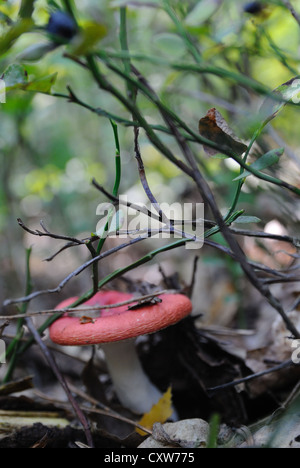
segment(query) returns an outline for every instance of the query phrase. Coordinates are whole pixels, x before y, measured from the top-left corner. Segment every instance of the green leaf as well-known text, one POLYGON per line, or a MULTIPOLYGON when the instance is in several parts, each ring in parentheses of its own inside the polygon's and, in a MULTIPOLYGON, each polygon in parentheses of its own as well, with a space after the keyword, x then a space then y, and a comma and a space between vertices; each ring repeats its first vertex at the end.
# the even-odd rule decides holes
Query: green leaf
POLYGON ((233 222, 236 223, 244 224, 253 223, 257 223, 261 221, 260 219, 254 216, 240 216, 233 222))
POLYGON ((0 39, 0 55, 4 54, 12 47, 14 43, 22 34, 30 31, 33 25, 33 21, 27 18, 20 21, 19 21, 12 26, 0 39))
POLYGON ((15 89, 27 84, 28 80, 28 77, 27 72, 23 66, 22 65, 14 64, 10 64, 5 70, 1 78, 2 78, 5 83, 6 91, 7 92, 13 89, 15 89))
POLYGON ((217 448, 218 444, 218 439, 220 427, 220 416, 217 414, 213 414, 210 419, 209 428, 209 432, 207 440, 207 448, 217 448))
POLYGON ((39 92, 47 94, 51 94, 51 89, 55 82, 56 81, 57 73, 53 74, 33 80, 29 81, 26 69, 22 65, 16 64, 12 64, 7 67, 2 76, 5 83, 6 92, 17 90, 21 90, 35 92, 39 92))
POLYGON ((46 76, 30 82, 23 89, 27 91, 39 92, 42 93, 47 94, 51 94, 51 91, 52 87, 55 83, 57 77, 57 73, 52 73, 54 74, 48 75, 46 76))
MULTIPOLYGON (((257 170, 255 171, 260 171, 275 164, 279 161, 280 157, 283 153, 284 152, 284 148, 278 148, 280 149, 275 149, 268 152, 262 156, 249 166, 251 168, 257 170)), ((237 181, 241 179, 243 179, 251 175, 251 172, 250 172, 246 170, 245 171, 233 180, 233 181, 237 181)))
POLYGON ((300 100, 297 96, 300 92, 300 75, 298 75, 278 87, 273 91, 274 99, 270 95, 265 99, 260 109, 259 114, 263 121, 262 128, 270 121, 275 118, 278 113, 288 102, 294 100, 292 101, 299 104, 300 100))

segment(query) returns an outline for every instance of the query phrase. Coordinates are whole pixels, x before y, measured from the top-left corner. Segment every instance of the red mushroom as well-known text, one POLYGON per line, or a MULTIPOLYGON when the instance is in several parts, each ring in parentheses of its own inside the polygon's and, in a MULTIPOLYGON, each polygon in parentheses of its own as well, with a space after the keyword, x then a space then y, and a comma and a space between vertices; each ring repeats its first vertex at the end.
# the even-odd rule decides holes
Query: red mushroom
MULTIPOLYGON (((138 414, 143 414, 149 411, 160 398, 162 394, 151 382, 144 372, 138 357, 132 338, 142 335, 155 332, 178 322, 190 313, 192 309, 191 301, 185 296, 180 294, 164 294, 159 297, 161 301, 153 305, 144 305, 138 308, 128 309, 128 305, 107 309, 101 309, 98 317, 92 320, 82 320, 78 317, 66 315, 56 320, 50 327, 50 338, 57 344, 70 346, 75 345, 88 345, 101 344, 105 354, 108 369, 115 387, 116 394, 123 406, 138 414)), ((100 291, 84 304, 88 306, 100 306, 119 303, 132 299, 134 295, 113 291, 100 291)), ((57 308, 61 309, 70 306, 77 297, 72 297, 59 304, 57 308)))

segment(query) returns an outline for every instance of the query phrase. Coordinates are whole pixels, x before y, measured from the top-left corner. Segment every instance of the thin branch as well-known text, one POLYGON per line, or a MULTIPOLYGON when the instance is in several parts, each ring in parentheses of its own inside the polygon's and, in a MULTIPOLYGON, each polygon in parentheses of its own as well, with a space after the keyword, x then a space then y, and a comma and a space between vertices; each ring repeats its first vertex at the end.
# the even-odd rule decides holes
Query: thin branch
MULTIPOLYGON (((98 290, 98 262, 94 262, 92 265, 92 284, 93 282, 92 294, 96 294, 98 290)), ((97 252, 94 247, 93 248, 92 242, 90 242, 86 244, 86 245, 90 252, 93 259, 95 259, 97 256, 97 252)))
POLYGON ((80 314, 83 312, 95 312, 95 310, 103 310, 117 308, 122 306, 129 305, 135 303, 139 304, 145 301, 150 301, 155 297, 168 293, 173 293, 169 290, 162 290, 153 293, 133 298, 125 301, 112 304, 92 306, 81 307, 71 307, 52 309, 42 310, 30 313, 18 314, 5 316, 0 316, 0 319, 5 319, 9 320, 18 318, 39 316, 42 315, 50 315, 59 313, 76 314, 80 314))
POLYGON ((147 239, 149 237, 140 237, 131 240, 127 242, 108 250, 101 254, 89 260, 77 268, 61 281, 57 287, 38 291, 32 293, 26 296, 15 299, 9 299, 4 301, 3 305, 6 306, 17 303, 28 302, 42 295, 48 294, 59 293, 72 278, 78 275, 87 268, 94 263, 99 261, 117 252, 122 249, 132 245, 140 241, 147 239))
POLYGON ((267 279, 263 280, 263 283, 267 285, 267 284, 271 285, 272 284, 283 283, 298 282, 300 281, 300 277, 296 277, 291 275, 292 276, 287 276, 283 278, 279 278, 267 279))
POLYGON ((73 247, 78 246, 79 244, 71 242, 69 242, 63 246, 53 254, 50 256, 44 259, 44 261, 49 262, 50 262, 57 256, 62 252, 67 249, 73 247))
POLYGON ((149 186, 146 176, 143 162, 140 151, 138 140, 139 132, 139 128, 134 128, 134 143, 135 157, 137 161, 138 165, 138 169, 141 182, 145 192, 150 202, 155 208, 159 215, 159 219, 167 225, 170 225, 170 222, 161 209, 149 186))
POLYGON ((190 284, 188 288, 188 297, 190 298, 192 297, 195 285, 197 269, 199 257, 197 256, 194 257, 193 265, 192 278, 190 284))
POLYGON ((298 246, 300 245, 300 239, 291 236, 285 235, 279 235, 266 232, 262 231, 254 231, 246 230, 242 229, 230 228, 230 231, 234 234, 243 236, 260 238, 271 239, 290 243, 297 247, 298 246))
POLYGON ((300 297, 296 299, 290 308, 290 312, 291 311, 297 310, 300 304, 300 297))
POLYGON ((45 227, 42 220, 40 223, 43 229, 43 232, 39 230, 32 230, 26 226, 20 218, 17 218, 17 221, 20 226, 23 229, 29 233, 33 235, 41 237, 44 236, 50 237, 54 239, 63 240, 67 240, 75 245, 87 244, 85 240, 80 240, 76 238, 68 236, 56 234, 49 232, 45 227))
POLYGON ((135 204, 131 202, 125 201, 120 198, 116 197, 112 194, 108 192, 105 188, 97 183, 95 179, 92 180, 92 185, 93 185, 102 193, 116 205, 121 205, 126 206, 133 209, 138 212, 145 214, 149 217, 157 220, 160 221, 160 217, 146 208, 146 207, 135 204))
POLYGON ((224 384, 213 387, 208 388, 207 390, 211 395, 219 391, 223 390, 227 388, 233 387, 240 384, 248 382, 260 377, 267 375, 267 374, 282 370, 282 369, 295 365, 292 361, 293 360, 287 360, 278 365, 264 371, 259 372, 240 379, 235 380, 224 384))

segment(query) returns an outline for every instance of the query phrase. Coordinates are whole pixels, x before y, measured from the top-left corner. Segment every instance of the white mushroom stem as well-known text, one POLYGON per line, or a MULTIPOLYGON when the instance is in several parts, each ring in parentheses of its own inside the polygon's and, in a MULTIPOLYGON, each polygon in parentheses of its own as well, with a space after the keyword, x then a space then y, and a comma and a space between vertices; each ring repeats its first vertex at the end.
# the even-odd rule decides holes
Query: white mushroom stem
MULTIPOLYGON (((122 405, 137 414, 143 414, 149 412, 154 404, 161 398, 162 394, 148 378, 143 369, 136 350, 134 340, 125 340, 123 341, 101 344, 105 354, 107 366, 115 388, 116 393, 122 405)), ((175 410, 171 419, 176 419, 175 410)))

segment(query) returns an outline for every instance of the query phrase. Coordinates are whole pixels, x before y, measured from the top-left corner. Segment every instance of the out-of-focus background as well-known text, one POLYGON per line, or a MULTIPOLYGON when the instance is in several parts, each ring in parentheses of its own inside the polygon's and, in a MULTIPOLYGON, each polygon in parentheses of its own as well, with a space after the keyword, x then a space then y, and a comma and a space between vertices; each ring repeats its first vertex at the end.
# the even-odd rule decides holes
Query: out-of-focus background
MULTIPOLYGON (((113 94, 128 98, 127 60, 124 21, 126 4, 127 39, 133 78, 142 75, 159 96, 159 107, 139 91, 136 104, 141 114, 175 158, 182 160, 185 155, 167 130, 158 108, 164 106, 181 119, 179 130, 189 143, 203 176, 211 189, 221 213, 225 216, 228 211, 244 210, 244 216, 231 225, 251 265, 257 287, 270 286, 269 303, 246 278, 237 259, 227 253, 224 238, 218 233, 208 239, 216 243, 196 250, 184 246, 161 253, 106 286, 143 293, 146 285, 179 290, 191 296, 194 315, 170 328, 139 339, 137 345, 145 371, 163 392, 171 384, 174 403, 180 418, 202 418, 207 422, 216 411, 224 422, 236 425, 249 424, 283 407, 299 387, 299 366, 284 366, 291 357, 291 326, 288 332, 278 312, 287 311, 299 330, 299 259, 300 181, 299 95, 293 92, 293 102, 266 105, 266 94, 288 82, 281 90, 299 90, 300 16, 299 3, 275 0, 256 2, 228 0, 56 0, 0 0, 0 75, 10 86, 0 109, 0 303, 26 295, 26 254, 31 247, 30 266, 33 292, 49 290, 30 301, 27 311, 33 313, 54 307, 65 298, 86 293, 92 286, 92 270, 88 268, 67 282, 59 294, 50 293, 62 280, 92 256, 85 244, 64 249, 67 240, 55 239, 55 235, 84 239, 95 233, 100 219, 98 206, 108 200, 92 183, 93 178, 110 193, 114 190, 116 174, 116 141, 110 119, 116 122, 120 146, 121 174, 119 193, 135 204, 149 203, 139 176, 135 152, 132 116, 113 94), (265 102, 269 120, 251 148, 247 163, 259 162, 256 168, 276 179, 277 183, 270 183, 248 174, 239 194, 237 178, 241 167, 232 159, 220 154, 209 155, 198 141, 198 121, 213 107, 222 114, 220 128, 230 127, 239 139, 248 144, 261 122, 260 106, 265 102), (81 29, 53 47, 59 21, 52 24, 49 36, 49 19, 56 10, 73 10, 81 29), (211 394, 208 389, 254 373, 271 369, 272 373, 245 386, 211 394), (99 88, 90 52, 112 93, 99 88), (277 164, 261 166, 261 155, 269 161, 279 147, 277 164), (33 235, 44 230, 51 232, 53 236, 33 235), (265 239, 264 233, 281 236, 276 239, 265 239), (271 366, 284 365, 279 375, 271 366), (116 74, 113 65, 123 72, 116 74)), ((28 391, 29 401, 10 396, 15 387, 3 387, 2 409, 34 409, 37 398, 60 408, 68 399, 37 346, 23 347, 30 334, 22 321, 14 321, 20 309, 11 304, 1 308, 0 343, 7 345, 9 360, 0 367, 4 385, 19 377, 28 391), (4 320, 10 315, 9 326, 4 320)), ((52 344, 46 331, 42 338, 55 354, 60 368, 77 390, 82 389, 123 414, 106 367, 103 353, 90 347, 66 349, 52 344)), ((150 143, 144 130, 139 131, 139 146, 149 187, 159 203, 170 204, 198 203, 203 201, 194 182, 150 143)), ((171 239, 149 238, 108 256, 98 264, 99 281, 117 270, 128 266, 154 250, 169 244, 171 239)), ((110 415, 106 426, 99 416, 100 439, 124 447, 122 422, 110 415)), ((295 431, 283 430, 288 445, 299 440, 298 419, 295 431)), ((58 430, 54 444, 71 445, 78 435, 67 436, 63 443, 58 430)), ((102 251, 118 246, 124 239, 107 238, 102 251)), ((39 431, 26 446, 43 440, 45 434, 39 431)), ((19 444, 9 435, 0 446, 19 444)), ((36 327, 45 320, 43 315, 33 319, 36 327)), ((205 205, 205 218, 212 221, 213 215, 205 205)), ((138 441, 126 439, 125 446, 136 446, 138 441)))

